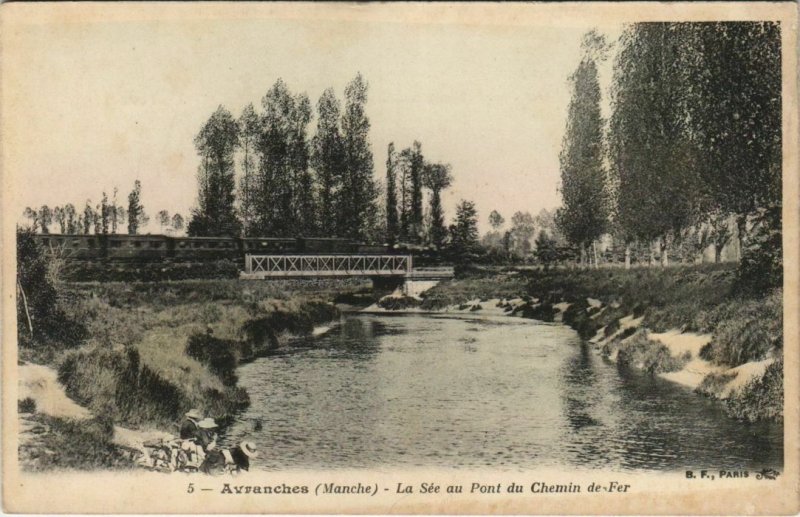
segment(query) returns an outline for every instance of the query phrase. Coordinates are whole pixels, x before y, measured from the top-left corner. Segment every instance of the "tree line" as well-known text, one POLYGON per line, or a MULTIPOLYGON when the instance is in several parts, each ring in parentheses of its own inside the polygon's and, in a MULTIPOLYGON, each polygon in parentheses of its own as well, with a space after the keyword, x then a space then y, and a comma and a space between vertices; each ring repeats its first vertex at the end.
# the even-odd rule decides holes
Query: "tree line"
POLYGON ((602 120, 598 66, 610 49, 603 37, 593 31, 584 36, 581 61, 570 79, 572 94, 560 159, 562 207, 557 214, 558 225, 569 242, 581 250, 583 259, 597 263, 595 242, 608 233, 624 250, 626 264, 630 263, 631 249, 642 245, 667 266, 671 252, 683 248, 696 254, 713 245, 717 262, 724 246, 736 238, 742 251, 757 233, 780 231, 781 177, 781 52, 779 24, 768 22, 711 22, 707 23, 638 23, 628 26, 619 40, 613 71, 610 121, 602 120))
MULTIPOLYGON (((50 234, 52 227, 62 234, 117 234, 125 232, 131 235, 137 234, 150 220, 141 202, 141 182, 136 180, 125 205, 117 200, 118 189, 114 188, 111 198, 103 191, 100 203, 95 205, 88 199, 82 210, 78 211, 73 203, 52 207, 46 205, 36 208, 26 207, 22 215, 30 220, 29 226, 32 232, 37 233, 50 234)), ((184 217, 178 213, 170 216, 167 210, 160 210, 157 216, 161 231, 181 231, 184 227, 184 217)))
POLYGON ((426 161, 419 141, 397 152, 394 143, 389 143, 384 186, 374 179, 374 161, 369 138, 370 122, 366 112, 368 84, 360 73, 345 87, 343 103, 332 88, 326 89, 316 104, 316 131, 311 137, 307 130, 314 117, 314 110, 307 94, 294 94, 282 79, 278 79, 261 100, 261 110, 248 103, 238 118, 221 105, 202 126, 194 141, 199 157, 197 208, 193 210, 188 226, 189 235, 211 236, 220 235, 259 237, 315 236, 349 238, 362 241, 424 245, 443 249, 453 238, 446 224, 441 195, 454 181, 450 165, 426 161))
POLYGON ((315 136, 309 137, 306 130, 312 119, 312 106, 307 94, 293 94, 282 79, 278 79, 261 100, 261 111, 248 103, 237 120, 223 105, 215 111, 201 129, 194 142, 201 159, 198 174, 199 188, 197 206, 192 212, 188 227, 189 235, 273 237, 309 236, 342 237, 364 240, 374 237, 379 222, 376 201, 379 193, 373 178, 373 157, 368 137, 370 123, 365 111, 368 85, 359 73, 344 89, 344 107, 332 88, 325 90, 317 104, 317 126, 315 136))

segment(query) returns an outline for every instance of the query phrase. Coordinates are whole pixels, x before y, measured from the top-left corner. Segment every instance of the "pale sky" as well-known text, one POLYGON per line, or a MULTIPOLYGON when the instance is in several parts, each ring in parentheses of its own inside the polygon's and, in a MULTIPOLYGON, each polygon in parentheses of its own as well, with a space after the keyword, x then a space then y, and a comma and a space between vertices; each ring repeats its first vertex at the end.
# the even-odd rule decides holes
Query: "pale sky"
MULTIPOLYGON (((450 25, 446 24, 279 19, 179 20, 174 19, 57 24, 44 23, 19 27, 7 37, 15 44, 4 82, 8 132, 4 145, 6 173, 14 178, 16 215, 27 206, 75 204, 79 211, 88 198, 96 205, 103 190, 110 194, 116 186, 123 205, 136 178, 143 183, 143 204, 151 219, 161 208, 187 216, 196 199, 197 157, 192 138, 220 103, 238 116, 249 101, 261 110, 261 98, 279 77, 296 93, 307 92, 314 106, 325 87, 333 87, 342 100, 344 87, 359 70, 369 83, 367 108, 376 178, 385 177, 386 147, 392 141, 399 150, 419 139, 427 160, 451 163, 455 182, 443 198, 448 222, 460 198, 476 201, 482 231, 486 231, 490 211, 497 208, 508 220, 516 210, 532 212, 558 206, 559 156, 570 92, 567 79, 578 64, 581 35, 593 27, 576 18, 574 24, 517 26, 450 25)), ((621 30, 617 24, 597 28, 614 40, 621 30)), ((606 63, 600 74, 606 97, 611 64, 606 63)), ((309 139, 316 128, 316 119, 309 126, 309 139)), ((153 221, 147 230, 159 231, 153 221)))

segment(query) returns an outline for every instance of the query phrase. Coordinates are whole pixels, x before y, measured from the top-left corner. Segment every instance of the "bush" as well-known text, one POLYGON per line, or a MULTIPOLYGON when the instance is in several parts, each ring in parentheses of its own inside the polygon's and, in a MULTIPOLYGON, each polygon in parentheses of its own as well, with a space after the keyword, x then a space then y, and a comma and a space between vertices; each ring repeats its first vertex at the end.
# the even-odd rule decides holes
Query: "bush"
POLYGON ((111 349, 99 345, 67 354, 58 371, 58 379, 65 387, 66 393, 80 404, 89 407, 95 414, 103 414, 113 419, 131 425, 154 424, 168 427, 192 405, 180 388, 164 379, 150 367, 140 364, 139 351, 132 347, 116 347, 111 349))
POLYGON ((715 372, 706 375, 700 385, 695 389, 698 393, 709 396, 718 397, 727 384, 737 377, 737 372, 715 372))
POLYGON ((783 369, 784 365, 783 356, 780 359, 768 366, 763 376, 750 382, 740 391, 733 394, 727 401, 727 408, 729 413, 736 418, 753 422, 760 420, 783 421, 784 395, 784 376, 783 369))
POLYGON ((561 320, 578 332, 579 336, 583 339, 588 339, 594 336, 600 328, 597 322, 591 318, 587 311, 589 305, 583 297, 569 306, 564 312, 561 320))
POLYGON ((638 335, 620 346, 617 358, 617 362, 621 365, 644 370, 651 374, 671 372, 680 370, 688 363, 691 357, 686 355, 677 358, 672 356, 666 346, 660 343, 649 340, 644 332, 640 332, 638 335))
POLYGON ((706 357, 718 364, 730 366, 738 366, 746 362, 762 360, 771 349, 783 349, 783 309, 782 293, 779 289, 765 299, 755 300, 734 300, 729 306, 721 308, 727 316, 719 321, 714 332, 714 339, 711 349, 706 353, 706 357))
POLYGON ((36 401, 29 397, 27 397, 18 401, 18 413, 35 413, 36 409, 36 401))
POLYGON ((532 304, 530 301, 514 308, 511 315, 518 315, 524 318, 537 320, 547 322, 553 322, 555 317, 556 312, 551 303, 532 304))
MULTIPOLYGON (((376 303, 380 307, 390 311, 403 310, 410 308, 416 308, 421 306, 423 302, 416 298, 407 296, 397 297, 399 296, 385 296, 376 303)), ((463 310, 467 308, 467 306, 463 306, 463 310)))
POLYGON ((58 291, 48 277, 48 263, 42 251, 33 238, 33 232, 25 230, 17 230, 17 318, 19 343, 20 347, 36 347, 49 346, 59 349, 76 346, 88 336, 84 326, 68 318, 57 304, 58 291))
POLYGON ((225 386, 234 386, 238 380, 235 370, 239 363, 238 350, 238 343, 234 341, 215 338, 211 333, 193 333, 188 339, 186 347, 186 354, 207 366, 211 372, 218 376, 225 386))

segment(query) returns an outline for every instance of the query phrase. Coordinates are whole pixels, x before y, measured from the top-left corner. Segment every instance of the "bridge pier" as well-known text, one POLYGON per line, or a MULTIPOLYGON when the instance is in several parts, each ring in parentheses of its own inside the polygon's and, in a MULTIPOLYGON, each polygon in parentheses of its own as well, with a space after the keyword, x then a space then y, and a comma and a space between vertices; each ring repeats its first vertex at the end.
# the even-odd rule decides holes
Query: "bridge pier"
POLYGON ((403 293, 407 296, 419 297, 424 292, 438 284, 441 280, 416 280, 406 279, 403 285, 403 293))

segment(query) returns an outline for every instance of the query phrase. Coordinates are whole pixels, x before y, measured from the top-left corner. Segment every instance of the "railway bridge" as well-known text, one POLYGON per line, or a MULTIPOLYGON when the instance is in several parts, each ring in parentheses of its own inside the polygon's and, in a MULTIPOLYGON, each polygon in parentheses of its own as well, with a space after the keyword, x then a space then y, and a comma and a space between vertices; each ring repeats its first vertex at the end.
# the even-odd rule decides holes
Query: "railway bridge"
POLYGON ((402 287, 404 293, 408 295, 417 295, 435 285, 442 280, 454 277, 453 267, 436 267, 414 268, 412 255, 258 255, 246 254, 245 259, 245 268, 239 277, 243 279, 257 280, 285 278, 318 278, 367 277, 371 278, 375 287, 388 288, 402 287))

